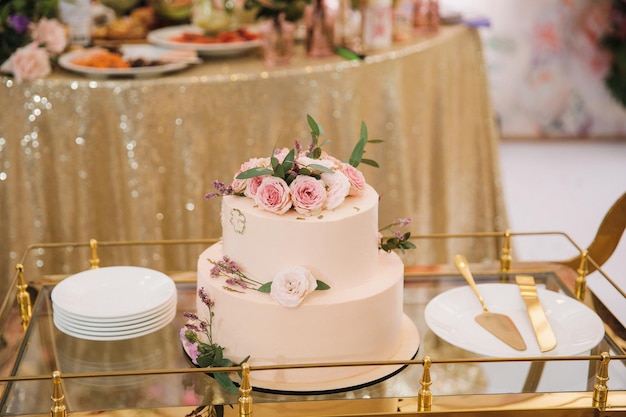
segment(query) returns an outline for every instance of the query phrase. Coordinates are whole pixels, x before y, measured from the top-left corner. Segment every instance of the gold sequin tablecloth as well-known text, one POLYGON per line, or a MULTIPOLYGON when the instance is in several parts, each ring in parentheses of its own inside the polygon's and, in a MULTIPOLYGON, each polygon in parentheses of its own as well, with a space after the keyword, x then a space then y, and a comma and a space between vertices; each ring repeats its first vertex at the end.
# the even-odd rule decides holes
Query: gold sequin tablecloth
MULTIPOLYGON (((496 128, 489 98, 481 44, 477 31, 461 26, 443 27, 438 34, 397 45, 357 62, 337 57, 306 59, 301 50, 290 67, 266 69, 257 54, 227 59, 212 59, 174 75, 143 79, 93 79, 59 70, 46 79, 21 84, 8 77, 0 77, 0 269, 5 283, 29 243, 70 242, 173 239, 219 237, 219 200, 204 201, 214 179, 229 180, 241 163, 251 157, 268 155, 274 146, 291 146, 296 138, 309 142, 306 114, 311 114, 325 129, 325 138, 333 141, 324 148, 338 157, 347 158, 359 136, 361 121, 365 121, 371 138, 383 139, 385 143, 369 146, 367 156, 381 164, 379 169, 364 167, 367 179, 381 194, 380 224, 385 224, 399 217, 413 217, 413 234, 504 230, 506 223, 499 174, 496 128)), ((136 247, 101 255, 101 265, 130 263, 168 270, 193 270, 200 247, 169 251, 159 247, 136 247)), ((71 273, 88 267, 88 254, 69 249, 35 251, 26 266, 27 273, 71 273)), ((497 258, 498 246, 463 240, 432 247, 417 246, 412 263, 442 263, 459 251, 475 258, 497 258)))

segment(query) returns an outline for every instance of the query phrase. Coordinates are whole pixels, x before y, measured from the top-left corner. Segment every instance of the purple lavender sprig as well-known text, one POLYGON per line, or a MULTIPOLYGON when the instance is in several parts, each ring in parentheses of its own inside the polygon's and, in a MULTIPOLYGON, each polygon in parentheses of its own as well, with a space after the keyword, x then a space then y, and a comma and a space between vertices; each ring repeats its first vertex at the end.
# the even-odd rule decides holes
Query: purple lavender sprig
MULTIPOLYGON (((213 308, 215 304, 203 287, 198 289, 198 296, 209 311, 209 315, 208 320, 200 320, 196 313, 185 313, 183 314, 187 321, 185 325, 181 330, 181 338, 187 349, 193 363, 203 368, 218 367, 230 367, 235 366, 232 360, 224 357, 224 348, 213 341, 212 329, 214 314, 213 308), (201 333, 206 336, 207 342, 204 342, 200 337, 201 333)), ((226 373, 215 373, 213 375, 221 387, 234 394, 238 393, 238 389, 226 373)), ((250 357, 246 357, 238 366, 247 361, 250 357)))
POLYGON ((224 255, 222 260, 216 261, 209 259, 208 260, 213 266, 210 271, 211 276, 215 278, 221 276, 227 277, 226 283, 233 286, 238 286, 244 289, 252 287, 256 289, 263 284, 250 278, 244 274, 239 266, 235 261, 231 260, 228 256, 224 255))
POLYGON ((210 199, 214 197, 230 195, 235 195, 232 185, 228 185, 223 182, 218 180, 214 180, 213 185, 216 190, 215 192, 205 194, 204 200, 210 199))

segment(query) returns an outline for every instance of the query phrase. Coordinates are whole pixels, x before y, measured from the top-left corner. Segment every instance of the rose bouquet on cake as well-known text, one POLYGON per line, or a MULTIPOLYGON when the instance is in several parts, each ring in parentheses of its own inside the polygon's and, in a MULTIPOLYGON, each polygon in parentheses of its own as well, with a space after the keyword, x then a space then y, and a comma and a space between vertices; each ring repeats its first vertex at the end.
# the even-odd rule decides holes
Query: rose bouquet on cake
POLYGON ((292 209, 306 216, 318 215, 324 210, 332 210, 340 206, 348 196, 358 194, 364 189, 366 182, 362 172, 356 168, 361 163, 379 167, 374 160, 363 158, 366 143, 379 143, 381 140, 369 140, 365 124, 361 124, 361 135, 347 163, 325 153, 319 140, 323 132, 322 127, 308 114, 307 118, 311 131, 312 141, 305 150, 297 140, 292 148, 275 149, 270 157, 262 158, 253 158, 245 162, 237 172, 231 184, 215 181, 216 192, 209 193, 204 197, 208 199, 216 196, 233 195, 244 196, 253 199, 257 205, 265 210, 280 215, 292 209))

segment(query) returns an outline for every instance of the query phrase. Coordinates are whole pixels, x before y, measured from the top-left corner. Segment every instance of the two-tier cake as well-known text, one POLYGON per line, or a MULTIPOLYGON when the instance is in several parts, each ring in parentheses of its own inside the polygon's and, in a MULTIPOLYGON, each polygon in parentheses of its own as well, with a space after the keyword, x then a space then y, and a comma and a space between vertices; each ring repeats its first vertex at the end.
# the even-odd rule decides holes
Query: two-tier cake
MULTIPOLYGON (((382 239, 378 225, 378 195, 356 167, 361 160, 367 136, 362 136, 349 162, 343 162, 322 152, 317 145, 317 124, 309 118, 314 141, 308 149, 279 149, 269 158, 256 158, 244 163, 230 185, 216 184, 222 203, 221 212, 222 240, 199 255, 197 283, 199 295, 197 301, 197 318, 210 328, 211 342, 223 348, 223 355, 236 363, 247 358, 253 370, 251 377, 253 387, 273 390, 303 392, 334 390, 365 385, 397 372, 399 366, 355 366, 253 371, 255 366, 297 364, 400 360, 409 360, 417 353, 419 338, 415 325, 403 314, 403 263, 394 251, 382 249, 382 239)), ((406 234, 393 239, 409 247, 406 234)), ((186 340, 188 354, 190 341, 186 340)))

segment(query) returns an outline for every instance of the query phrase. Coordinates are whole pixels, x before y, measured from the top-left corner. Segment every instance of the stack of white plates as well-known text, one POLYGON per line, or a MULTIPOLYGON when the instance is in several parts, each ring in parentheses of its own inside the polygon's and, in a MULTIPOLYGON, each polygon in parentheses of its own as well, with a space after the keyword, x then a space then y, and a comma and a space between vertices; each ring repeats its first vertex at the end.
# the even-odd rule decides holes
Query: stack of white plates
POLYGON ((158 271, 139 267, 115 266, 89 270, 70 276, 55 286, 51 294, 53 310, 53 320, 56 327, 65 334, 82 339, 104 341, 136 338, 156 331, 169 324, 176 315, 177 297, 175 284, 168 276, 158 271))

